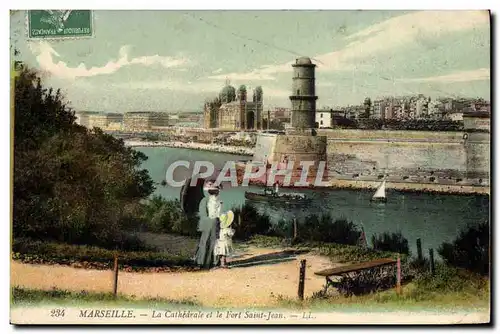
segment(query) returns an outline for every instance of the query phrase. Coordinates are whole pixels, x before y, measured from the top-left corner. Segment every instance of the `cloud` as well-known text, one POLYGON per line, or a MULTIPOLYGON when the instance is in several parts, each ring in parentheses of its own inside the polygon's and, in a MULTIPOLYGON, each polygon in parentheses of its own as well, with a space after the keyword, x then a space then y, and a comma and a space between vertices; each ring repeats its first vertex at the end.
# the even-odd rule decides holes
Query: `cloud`
POLYGON ((31 43, 30 47, 33 53, 36 54, 36 58, 42 70, 50 73, 58 77, 68 79, 74 79, 80 77, 91 77, 99 75, 111 74, 123 67, 134 65, 152 66, 157 64, 166 68, 176 68, 189 63, 188 59, 184 58, 176 58, 156 55, 152 56, 143 56, 129 59, 129 55, 130 46, 122 46, 119 51, 118 59, 112 60, 101 67, 93 67, 89 68, 83 63, 75 67, 70 67, 63 61, 54 62, 54 57, 60 58, 60 56, 52 47, 49 43, 44 41, 37 43, 31 43))
POLYGON ((224 70, 221 68, 219 68, 215 70, 211 73, 213 74, 217 74, 222 72, 224 70))
POLYGON ((490 80, 490 69, 486 68, 475 69, 477 70, 464 71, 458 72, 445 75, 429 77, 422 78, 400 79, 398 81, 407 82, 426 82, 447 83, 466 82, 477 81, 490 80))
POLYGON ((221 83, 209 82, 205 82, 197 81, 193 82, 189 81, 185 82, 177 81, 169 79, 163 80, 139 81, 126 82, 122 82, 114 84, 113 86, 118 88, 136 90, 166 90, 189 93, 193 93, 208 94, 212 95, 218 93, 222 88, 221 83))
POLYGON ((257 71, 252 71, 254 72, 242 73, 230 73, 221 75, 209 76, 208 79, 215 80, 224 80, 229 79, 232 81, 257 81, 276 80, 276 78, 275 77, 268 74, 257 71))
POLYGON ((341 50, 317 56, 314 58, 320 61, 318 68, 324 71, 331 71, 343 69, 351 61, 362 58, 366 58, 377 54, 383 52, 398 48, 411 43, 416 43, 428 39, 436 39, 445 34, 469 30, 484 26, 488 26, 489 22, 489 13, 486 11, 419 11, 395 17, 369 27, 365 29, 346 37, 346 40, 351 41, 348 45, 341 50))
MULTIPOLYGON (((348 43, 342 49, 328 53, 313 56, 312 59, 320 71, 324 72, 356 70, 371 70, 373 67, 356 63, 356 60, 369 58, 381 53, 390 51, 412 43, 418 43, 430 39, 436 39, 445 34, 469 30, 474 28, 488 26, 489 22, 489 13, 485 11, 419 11, 395 17, 374 25, 348 36, 344 40, 348 43)), ((219 80, 226 77, 231 79, 254 80, 276 80, 274 74, 291 72, 293 61, 284 64, 268 65, 246 73, 230 73, 208 78, 219 80)))
MULTIPOLYGON (((419 11, 395 17, 369 27, 346 37, 345 41, 350 41, 344 48, 333 52, 315 56, 318 69, 323 72, 354 69, 361 70, 362 66, 357 66, 353 61, 374 56, 380 53, 390 51, 414 43, 429 39, 436 39, 445 34, 469 30, 489 24, 489 13, 485 11, 419 11)), ((363 68, 369 69, 364 64, 363 68)))
MULTIPOLYGON (((223 86, 219 82, 205 80, 191 81, 184 82, 167 79, 163 80, 147 81, 120 82, 112 85, 115 88, 138 90, 164 90, 187 93, 198 94, 202 95, 207 98, 213 97, 219 93, 223 86)), ((277 87, 271 87, 267 86, 263 88, 264 98, 288 98, 291 92, 277 87)), ((250 98, 254 87, 247 86, 247 90, 250 98)))

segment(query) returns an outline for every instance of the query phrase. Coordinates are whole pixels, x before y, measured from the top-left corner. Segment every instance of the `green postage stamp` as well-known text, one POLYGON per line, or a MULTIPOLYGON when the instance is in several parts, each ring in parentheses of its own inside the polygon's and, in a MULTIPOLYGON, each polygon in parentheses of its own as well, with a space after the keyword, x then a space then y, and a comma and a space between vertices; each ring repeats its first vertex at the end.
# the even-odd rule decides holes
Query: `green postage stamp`
POLYGON ((29 10, 27 14, 28 30, 28 37, 33 39, 44 38, 70 38, 91 37, 93 34, 93 29, 92 10, 29 10))

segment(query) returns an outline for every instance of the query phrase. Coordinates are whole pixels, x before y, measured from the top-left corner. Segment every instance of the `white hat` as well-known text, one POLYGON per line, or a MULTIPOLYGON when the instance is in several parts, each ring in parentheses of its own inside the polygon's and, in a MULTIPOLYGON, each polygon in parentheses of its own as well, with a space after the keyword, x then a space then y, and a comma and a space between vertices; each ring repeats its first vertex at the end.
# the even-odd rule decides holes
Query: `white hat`
POLYGON ((233 211, 229 210, 229 211, 219 216, 220 223, 220 227, 222 228, 226 228, 229 227, 232 223, 234 219, 234 215, 233 211))

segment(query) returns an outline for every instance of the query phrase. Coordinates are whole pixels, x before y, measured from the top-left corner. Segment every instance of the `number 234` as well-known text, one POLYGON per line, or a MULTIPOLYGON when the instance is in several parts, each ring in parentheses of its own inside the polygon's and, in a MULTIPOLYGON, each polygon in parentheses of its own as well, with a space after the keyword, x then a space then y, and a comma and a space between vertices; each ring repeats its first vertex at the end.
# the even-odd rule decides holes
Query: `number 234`
POLYGON ((64 317, 65 315, 65 310, 63 309, 52 309, 50 312, 51 317, 64 317))

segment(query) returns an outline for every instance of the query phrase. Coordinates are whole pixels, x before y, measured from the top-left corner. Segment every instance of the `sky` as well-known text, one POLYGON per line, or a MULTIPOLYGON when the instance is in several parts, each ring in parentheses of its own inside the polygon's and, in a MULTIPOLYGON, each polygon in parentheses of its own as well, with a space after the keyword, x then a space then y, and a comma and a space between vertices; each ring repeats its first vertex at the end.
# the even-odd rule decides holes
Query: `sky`
POLYGON ((71 40, 28 40, 26 36, 26 12, 21 10, 11 16, 11 44, 20 51, 19 59, 40 71, 46 85, 61 89, 73 109, 112 112, 143 111, 201 111, 205 100, 215 97, 228 81, 235 87, 245 84, 251 97, 252 88, 263 87, 265 108, 290 107, 293 62, 300 56, 310 56, 316 65, 317 108, 361 104, 367 96, 373 100, 385 96, 423 94, 433 97, 480 97, 490 100, 490 24, 488 11, 163 11, 99 11, 93 11, 94 37, 71 40))

